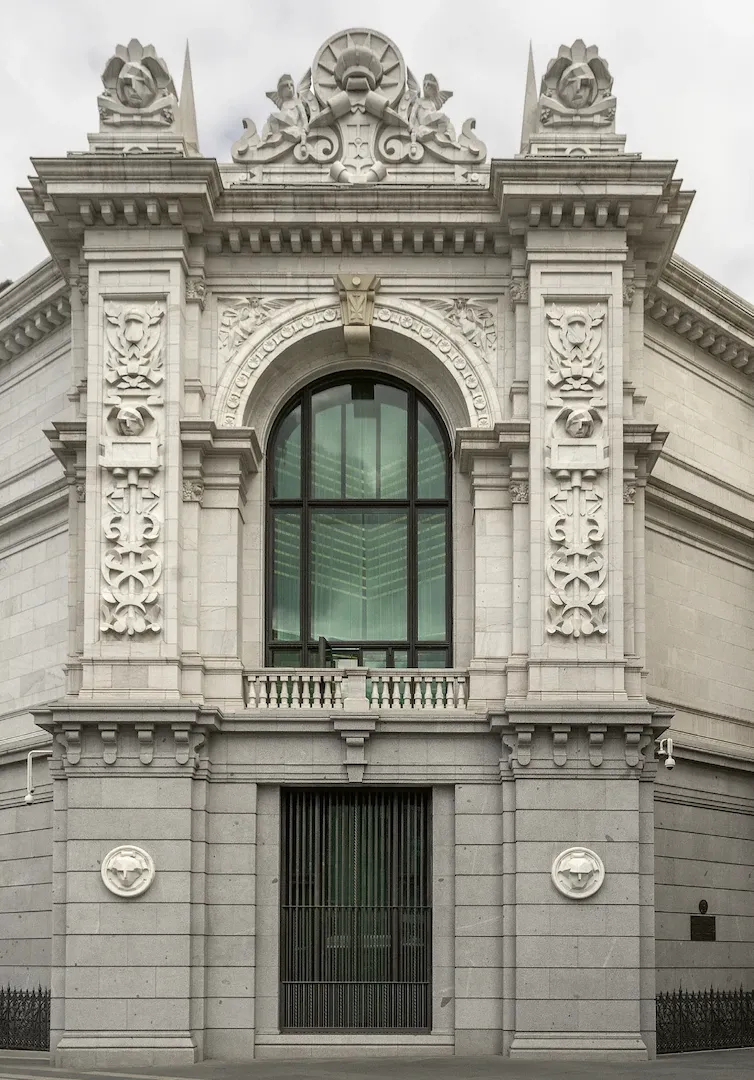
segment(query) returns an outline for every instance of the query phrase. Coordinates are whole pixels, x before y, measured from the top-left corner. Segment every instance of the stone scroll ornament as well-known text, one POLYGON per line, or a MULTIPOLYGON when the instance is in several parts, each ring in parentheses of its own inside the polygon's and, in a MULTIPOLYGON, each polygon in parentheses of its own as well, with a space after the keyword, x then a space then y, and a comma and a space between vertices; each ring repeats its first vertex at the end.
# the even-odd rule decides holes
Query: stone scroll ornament
POLYGON ((103 882, 110 892, 122 898, 134 898, 144 893, 151 886, 156 873, 153 859, 148 852, 137 846, 125 844, 114 848, 104 856, 101 866, 101 875, 103 882))
POLYGON ((548 471, 552 479, 548 489, 546 576, 549 585, 545 623, 549 634, 573 638, 607 634, 605 483, 607 460, 605 382, 605 362, 603 342, 604 312, 600 309, 550 307, 546 312, 547 334, 547 379, 548 471))
POLYGON ((164 400, 162 390, 165 307, 160 303, 143 306, 107 302, 104 307, 106 347, 105 363, 106 407, 101 463, 104 473, 104 511, 102 524, 105 540, 102 558, 101 629, 103 633, 132 636, 160 632, 161 529, 161 429, 164 400))
POLYGON ((104 91, 97 100, 102 124, 107 126, 134 125, 150 127, 164 127, 172 125, 175 119, 178 101, 175 87, 164 60, 158 57, 152 45, 142 46, 138 39, 132 39, 127 46, 117 45, 114 54, 108 62, 102 76, 104 91))
POLYGON ((260 132, 249 118, 243 121, 245 132, 232 146, 233 161, 254 166, 287 162, 328 166, 331 179, 343 183, 375 183, 384 180, 390 166, 402 162, 418 163, 424 161, 469 167, 484 162, 487 148, 474 134, 475 120, 466 120, 459 136, 443 109, 452 92, 441 90, 436 76, 428 73, 420 84, 406 67, 402 56, 390 38, 369 29, 353 29, 331 36, 320 49, 312 66, 298 82, 287 74, 281 76, 275 89, 267 94, 275 106, 260 132))

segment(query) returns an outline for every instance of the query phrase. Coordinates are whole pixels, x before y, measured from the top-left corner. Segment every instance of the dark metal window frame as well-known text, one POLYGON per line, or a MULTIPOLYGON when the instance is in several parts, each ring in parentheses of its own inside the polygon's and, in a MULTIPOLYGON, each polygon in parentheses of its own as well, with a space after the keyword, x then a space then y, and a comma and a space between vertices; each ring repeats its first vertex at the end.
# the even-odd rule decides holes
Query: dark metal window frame
POLYGON ((391 661, 395 651, 408 650, 407 668, 417 668, 417 651, 445 650, 447 668, 453 665, 453 645, 452 453, 446 427, 433 405, 411 385, 386 375, 355 371, 330 376, 310 384, 286 402, 275 421, 268 439, 266 461, 266 492, 265 650, 266 664, 271 665, 274 654, 301 653, 301 663, 291 660, 290 667, 319 666, 320 641, 311 637, 311 575, 309 559, 312 509, 408 509, 407 608, 407 639, 403 642, 395 640, 327 641, 329 648, 347 653, 358 651, 360 664, 365 650, 386 650, 391 661), (312 396, 322 390, 337 386, 365 382, 396 387, 408 394, 407 499, 316 499, 311 496, 312 466, 312 396), (441 641, 418 641, 418 511, 423 509, 446 509, 446 638, 441 641), (272 640, 273 603, 273 510, 301 510, 300 569, 300 636, 298 642, 272 640), (437 425, 442 439, 447 462, 445 498, 418 499, 418 403, 425 407, 437 425), (299 404, 301 408, 301 497, 294 499, 273 497, 275 441, 286 418, 299 404), (311 663, 316 654, 317 663, 311 663))

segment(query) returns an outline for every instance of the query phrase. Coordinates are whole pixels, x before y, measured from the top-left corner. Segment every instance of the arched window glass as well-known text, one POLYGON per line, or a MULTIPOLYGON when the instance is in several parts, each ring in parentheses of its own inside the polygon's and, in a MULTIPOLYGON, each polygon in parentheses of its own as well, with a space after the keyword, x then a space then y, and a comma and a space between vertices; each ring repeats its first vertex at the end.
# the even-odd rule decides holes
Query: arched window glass
POLYGON ((450 458, 446 436, 433 411, 411 387, 361 376, 320 383, 304 391, 281 415, 271 436, 268 520, 267 662, 274 666, 445 667, 451 664, 450 555, 450 458))

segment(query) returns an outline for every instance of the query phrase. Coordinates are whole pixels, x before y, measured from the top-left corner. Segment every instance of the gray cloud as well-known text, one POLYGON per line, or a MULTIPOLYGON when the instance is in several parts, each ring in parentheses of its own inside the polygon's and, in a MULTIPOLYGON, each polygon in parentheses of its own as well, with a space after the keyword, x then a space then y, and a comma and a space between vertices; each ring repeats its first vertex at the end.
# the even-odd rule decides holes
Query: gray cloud
POLYGON ((628 148, 648 158, 679 159, 677 174, 698 193, 677 251, 747 299, 754 299, 754 196, 749 89, 753 30, 748 4, 726 0, 714 3, 637 0, 630 4, 537 0, 529 5, 509 0, 438 0, 431 4, 383 0, 365 10, 343 0, 285 0, 264 4, 240 0, 154 0, 107 6, 96 0, 32 0, 14 5, 12 21, 6 15, 0 67, 4 89, 0 170, 0 278, 20 276, 45 256, 45 250, 15 190, 30 171, 29 156, 48 157, 86 148, 86 132, 96 130, 99 75, 115 44, 135 37, 154 44, 179 80, 186 37, 190 40, 202 152, 227 161, 243 115, 262 121, 270 107, 263 96, 285 70, 300 78, 326 36, 348 26, 366 23, 392 36, 417 75, 432 70, 455 95, 447 110, 456 121, 472 115, 492 157, 510 157, 518 150, 528 41, 532 38, 538 79, 560 44, 581 37, 598 44, 614 75, 618 106, 618 129, 628 135, 628 148))

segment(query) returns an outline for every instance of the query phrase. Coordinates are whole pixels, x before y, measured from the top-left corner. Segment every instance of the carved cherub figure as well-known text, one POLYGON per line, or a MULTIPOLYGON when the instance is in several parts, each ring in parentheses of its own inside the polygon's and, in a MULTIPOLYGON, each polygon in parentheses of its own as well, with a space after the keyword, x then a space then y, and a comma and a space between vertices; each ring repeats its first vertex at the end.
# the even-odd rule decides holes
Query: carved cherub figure
POLYGON ((261 137, 263 142, 284 131, 303 139, 312 118, 319 110, 318 102, 311 90, 311 70, 308 70, 297 86, 290 74, 285 74, 280 77, 275 90, 267 92, 266 96, 276 105, 276 111, 270 114, 262 130, 261 137))
POLYGON ((421 88, 409 69, 407 76, 407 90, 404 100, 405 116, 414 137, 420 140, 434 135, 441 143, 457 145, 455 131, 452 124, 441 108, 452 96, 452 91, 441 90, 436 76, 431 73, 425 74, 421 88))

